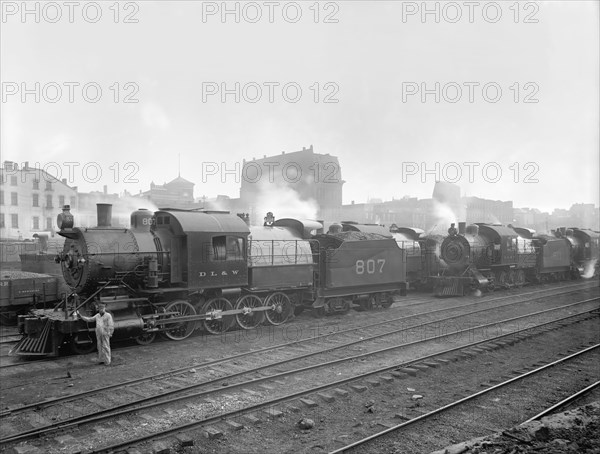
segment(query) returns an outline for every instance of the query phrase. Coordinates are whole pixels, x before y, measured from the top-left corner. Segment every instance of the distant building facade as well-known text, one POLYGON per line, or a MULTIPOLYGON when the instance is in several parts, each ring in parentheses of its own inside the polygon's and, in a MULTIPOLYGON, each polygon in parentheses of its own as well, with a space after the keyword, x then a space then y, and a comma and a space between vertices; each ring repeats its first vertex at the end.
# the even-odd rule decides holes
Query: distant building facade
POLYGON ((465 207, 467 224, 478 223, 500 223, 505 225, 514 223, 513 201, 505 201, 485 199, 477 197, 463 197, 463 203, 465 207))
POLYGON ((152 182, 148 191, 142 192, 135 196, 140 198, 147 199, 159 208, 175 208, 188 209, 200 207, 194 202, 194 188, 195 184, 179 176, 172 181, 159 185, 152 182))
POLYGON ((334 221, 338 220, 341 213, 342 201, 342 192, 344 181, 341 176, 341 170, 338 158, 327 154, 315 154, 312 145, 299 151, 281 154, 243 162, 240 194, 239 207, 246 207, 251 215, 251 221, 256 222, 263 219, 264 213, 256 212, 261 200, 271 195, 277 197, 277 191, 293 190, 299 201, 315 203, 317 208, 317 218, 334 221))
POLYGON ((59 180, 41 169, 29 167, 27 162, 20 167, 16 162, 5 161, 0 171, 0 240, 7 240, 31 239, 34 233, 48 232, 53 235, 56 227, 55 222, 57 216, 64 204, 77 205, 77 190, 66 183, 66 179, 59 180))

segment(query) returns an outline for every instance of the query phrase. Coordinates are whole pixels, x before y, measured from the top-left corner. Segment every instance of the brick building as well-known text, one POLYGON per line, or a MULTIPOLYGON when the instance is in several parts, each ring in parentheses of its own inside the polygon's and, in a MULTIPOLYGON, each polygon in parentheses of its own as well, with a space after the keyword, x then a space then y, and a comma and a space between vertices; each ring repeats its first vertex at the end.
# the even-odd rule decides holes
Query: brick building
POLYGON ((312 145, 299 151, 281 154, 243 162, 240 194, 239 207, 245 207, 251 216, 251 222, 261 221, 268 204, 263 201, 272 197, 275 206, 278 196, 297 199, 291 203, 301 203, 314 204, 317 218, 333 222, 339 220, 341 212, 342 200, 342 189, 344 182, 341 177, 341 170, 338 158, 327 154, 315 154, 312 145))
POLYGON ((194 201, 194 188, 195 184, 183 178, 180 175, 170 182, 159 185, 151 181, 150 190, 141 193, 135 196, 147 200, 160 208, 175 208, 190 209, 200 207, 194 201))

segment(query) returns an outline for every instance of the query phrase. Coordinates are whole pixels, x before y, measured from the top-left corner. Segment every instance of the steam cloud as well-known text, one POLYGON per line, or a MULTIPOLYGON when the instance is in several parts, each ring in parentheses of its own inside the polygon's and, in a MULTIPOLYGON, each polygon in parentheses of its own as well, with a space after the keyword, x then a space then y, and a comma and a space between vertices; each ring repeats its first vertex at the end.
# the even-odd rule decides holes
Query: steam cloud
POLYGON ((299 194, 293 189, 281 183, 259 183, 259 191, 255 201, 256 217, 256 221, 260 222, 267 212, 272 212, 277 219, 288 217, 304 219, 316 219, 319 208, 317 202, 312 199, 302 200, 299 194))

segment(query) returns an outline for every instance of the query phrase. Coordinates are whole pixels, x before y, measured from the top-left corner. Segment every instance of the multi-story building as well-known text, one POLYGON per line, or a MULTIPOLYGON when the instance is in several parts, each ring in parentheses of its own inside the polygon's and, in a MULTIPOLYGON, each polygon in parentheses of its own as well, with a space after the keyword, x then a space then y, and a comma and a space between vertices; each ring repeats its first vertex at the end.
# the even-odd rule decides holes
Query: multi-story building
POLYGON ((251 216, 251 222, 259 222, 264 215, 263 211, 267 208, 272 198, 272 205, 277 205, 277 200, 289 199, 288 205, 297 203, 314 206, 315 214, 317 218, 336 222, 340 218, 342 202, 342 189, 344 182, 341 177, 341 170, 338 158, 327 154, 315 154, 312 145, 299 151, 281 154, 243 162, 240 195, 240 206, 246 207, 251 216))
POLYGON ((466 221, 468 224, 475 223, 500 223, 505 225, 514 223, 513 202, 496 200, 484 199, 477 197, 463 197, 463 202, 466 212, 466 221))
POLYGON ((55 220, 63 205, 68 204, 75 206, 77 202, 77 189, 68 186, 66 179, 59 180, 41 169, 29 167, 28 163, 24 163, 20 168, 16 162, 6 161, 0 171, 1 182, 0 193, 0 239, 8 240, 30 239, 34 233, 49 232, 53 235, 55 230, 55 220))
POLYGON ((194 197, 193 193, 195 184, 179 176, 171 181, 162 185, 151 182, 149 191, 142 192, 135 197, 147 199, 159 208, 175 208, 190 209, 200 206, 194 202, 194 197))

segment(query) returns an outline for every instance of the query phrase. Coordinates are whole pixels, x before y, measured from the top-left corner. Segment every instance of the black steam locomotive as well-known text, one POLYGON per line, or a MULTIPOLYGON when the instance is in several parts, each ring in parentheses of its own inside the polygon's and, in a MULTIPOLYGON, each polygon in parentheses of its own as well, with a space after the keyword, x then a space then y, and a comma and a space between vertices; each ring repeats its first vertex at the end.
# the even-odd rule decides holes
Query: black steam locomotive
POLYGON ((282 219, 275 221, 270 212, 263 226, 249 227, 241 217, 224 212, 162 209, 153 213, 142 209, 131 213, 131 229, 111 227, 111 205, 98 203, 98 226, 94 228, 76 228, 68 205, 58 217, 59 235, 66 238, 63 252, 57 258, 72 293, 54 310, 35 310, 31 316, 20 316, 20 327, 25 336, 11 352, 17 355, 57 355, 62 344, 70 344, 75 352, 83 353, 94 349, 93 329, 74 315, 76 311, 92 315, 98 302, 105 302, 115 321, 114 339, 134 338, 140 344, 152 343, 157 333, 174 340, 186 339, 199 324, 208 333, 223 333, 235 323, 241 328, 250 329, 264 322, 279 325, 304 308, 311 307, 318 313, 347 312, 354 304, 360 309, 391 306, 394 296, 406 293, 406 253, 393 238, 374 233, 333 231, 324 234, 322 223, 310 220, 282 219))
POLYGON ((436 295, 463 295, 476 289, 491 290, 533 283, 571 279, 576 279, 583 275, 590 277, 597 273, 600 234, 594 231, 575 228, 562 228, 549 235, 537 235, 529 229, 507 227, 499 225, 477 224, 467 226, 461 222, 458 230, 452 225, 441 245, 440 258, 447 266, 442 272, 430 277, 436 295))
POLYGON ((322 223, 312 220, 274 219, 270 212, 262 226, 250 227, 241 217, 224 212, 164 209, 154 212, 142 209, 131 213, 131 229, 111 228, 111 205, 98 204, 98 227, 77 228, 67 205, 58 218, 59 234, 66 238, 63 252, 57 256, 65 279, 72 292, 53 310, 34 310, 31 315, 18 317, 24 337, 11 352, 18 355, 57 355, 61 346, 69 344, 75 352, 83 353, 94 349, 93 328, 74 316, 76 311, 92 316, 98 302, 105 302, 115 321, 115 339, 134 339, 141 344, 151 343, 158 334, 174 340, 186 339, 197 327, 214 334, 225 332, 235 324, 242 329, 251 329, 263 323, 280 325, 307 307, 319 315, 346 312, 352 307, 361 310, 389 307, 397 295, 405 295, 407 287, 431 289, 439 296, 464 295, 478 289, 491 290, 539 282, 576 278, 598 272, 599 232, 574 228, 558 230, 551 235, 535 235, 532 231, 499 225, 459 223, 458 229, 451 225, 447 236, 425 234, 419 229, 391 227, 344 222, 331 226, 325 234, 322 223))

